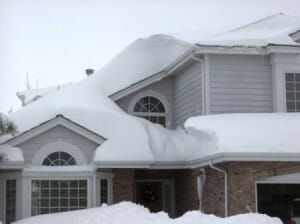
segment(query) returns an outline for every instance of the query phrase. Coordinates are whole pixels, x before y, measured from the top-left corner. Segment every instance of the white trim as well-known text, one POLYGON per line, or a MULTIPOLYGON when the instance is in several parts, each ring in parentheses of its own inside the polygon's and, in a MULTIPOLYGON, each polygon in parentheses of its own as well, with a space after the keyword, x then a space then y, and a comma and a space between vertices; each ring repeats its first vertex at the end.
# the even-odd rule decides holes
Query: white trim
POLYGON ((87 161, 80 149, 74 145, 70 143, 59 140, 58 141, 49 143, 41 147, 35 154, 32 160, 32 164, 37 165, 42 165, 42 163, 46 157, 50 154, 54 152, 60 151, 65 152, 73 156, 76 161, 76 165, 83 165, 87 164, 87 161))
POLYGON ((137 115, 136 114, 134 111, 134 107, 137 102, 142 98, 147 96, 156 98, 161 101, 165 108, 165 113, 158 114, 157 112, 155 115, 152 116, 158 115, 161 116, 165 116, 166 120, 166 127, 170 128, 172 124, 171 125, 172 118, 171 107, 166 97, 159 93, 155 91, 151 90, 147 90, 138 93, 132 98, 128 106, 128 110, 129 114, 133 115, 137 115))
POLYGON ((16 146, 40 134, 48 130, 57 126, 62 126, 86 138, 98 144, 102 144, 106 139, 105 138, 94 133, 82 127, 67 119, 62 116, 59 115, 54 118, 31 129, 11 139, 6 142, 4 142, 13 146, 16 146))
POLYGON ((286 91, 285 74, 288 73, 300 73, 300 58, 294 55, 281 55, 277 54, 279 55, 272 55, 271 59, 272 69, 273 94, 273 108, 274 112, 286 112, 286 91))
POLYGON ((208 54, 204 54, 204 74, 202 74, 204 77, 204 82, 205 82, 204 86, 205 98, 205 102, 202 102, 203 105, 201 106, 205 105, 205 113, 206 115, 210 114, 210 58, 208 54))

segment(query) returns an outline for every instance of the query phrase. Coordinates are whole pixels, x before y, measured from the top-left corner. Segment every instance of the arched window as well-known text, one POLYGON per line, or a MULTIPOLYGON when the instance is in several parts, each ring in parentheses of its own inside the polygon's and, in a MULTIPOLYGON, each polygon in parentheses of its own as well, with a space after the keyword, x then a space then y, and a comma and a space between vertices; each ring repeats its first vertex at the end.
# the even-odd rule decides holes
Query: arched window
POLYGON ((166 127, 166 110, 164 104, 158 99, 152 96, 146 96, 139 99, 134 106, 133 110, 133 114, 137 116, 141 117, 155 123, 161 124, 162 126, 166 127))
POLYGON ((65 166, 76 165, 76 161, 75 161, 74 157, 69 154, 65 152, 57 151, 59 152, 54 152, 48 155, 43 161, 42 165, 49 166, 65 166))

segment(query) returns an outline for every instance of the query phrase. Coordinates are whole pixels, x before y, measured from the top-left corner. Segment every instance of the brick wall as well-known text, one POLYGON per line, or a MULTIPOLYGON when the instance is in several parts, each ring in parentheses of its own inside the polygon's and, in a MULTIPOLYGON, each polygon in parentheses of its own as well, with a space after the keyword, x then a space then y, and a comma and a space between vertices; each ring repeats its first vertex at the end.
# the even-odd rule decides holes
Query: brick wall
POLYGON ((196 180, 197 170, 154 170, 136 169, 138 170, 130 169, 114 169, 113 194, 114 192, 114 204, 123 201, 135 201, 135 180, 156 180, 169 179, 174 180, 175 186, 175 215, 179 216, 189 210, 198 209, 199 204, 197 194, 197 185, 196 180))
MULTIPOLYGON (((217 166, 228 171, 228 187, 229 215, 232 215, 240 213, 245 213, 251 211, 256 212, 256 206, 255 185, 257 181, 270 177, 300 172, 300 163, 290 162, 232 162, 228 163, 218 164, 217 166)), ((212 213, 220 216, 224 216, 224 175, 210 168, 205 168, 206 176, 206 181, 204 197, 204 211, 207 213, 212 213)))

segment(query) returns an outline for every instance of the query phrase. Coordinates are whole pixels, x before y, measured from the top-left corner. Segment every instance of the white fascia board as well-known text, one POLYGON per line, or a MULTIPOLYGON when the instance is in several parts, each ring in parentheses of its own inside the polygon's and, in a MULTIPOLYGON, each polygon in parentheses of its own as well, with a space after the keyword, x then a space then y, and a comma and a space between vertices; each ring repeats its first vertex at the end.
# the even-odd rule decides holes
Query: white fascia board
POLYGON ((13 146, 16 146, 40 134, 46 131, 59 125, 60 125, 94 142, 98 144, 102 144, 106 139, 104 137, 96 135, 96 134, 76 124, 61 116, 58 116, 42 124, 22 133, 19 135, 1 144, 9 144, 13 146))
POLYGON ((197 45, 197 50, 194 52, 197 54, 228 54, 237 55, 235 54, 242 55, 263 55, 267 54, 266 49, 265 51, 264 47, 252 47, 232 46, 217 46, 201 45, 197 45))
POLYGON ((24 162, 4 162, 6 163, 1 163, 0 166, 0 170, 3 169, 16 169, 20 170, 18 169, 23 169, 24 165, 24 162))
POLYGON ((300 45, 298 46, 287 46, 281 45, 283 46, 275 45, 271 45, 266 47, 266 53, 269 54, 276 53, 293 54, 300 54, 300 45))

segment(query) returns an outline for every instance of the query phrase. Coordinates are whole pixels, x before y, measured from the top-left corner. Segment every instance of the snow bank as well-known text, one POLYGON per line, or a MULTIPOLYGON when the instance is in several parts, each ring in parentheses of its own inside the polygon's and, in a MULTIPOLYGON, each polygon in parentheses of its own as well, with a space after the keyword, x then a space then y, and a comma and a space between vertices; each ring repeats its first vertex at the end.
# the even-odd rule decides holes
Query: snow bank
POLYGON ((213 215, 206 215, 197 211, 188 212, 180 218, 174 219, 169 218, 167 214, 163 212, 155 213, 150 213, 149 210, 141 206, 128 202, 123 202, 110 206, 104 206, 97 208, 93 208, 84 210, 59 213, 47 215, 43 215, 32 217, 16 222, 16 224, 50 224, 54 223, 75 224, 152 224, 247 224, 251 223, 260 224, 283 224, 278 218, 272 218, 265 215, 251 213, 234 216, 227 218, 220 218, 213 215))
POLYGON ((268 17, 250 24, 219 35, 213 37, 206 41, 201 41, 197 44, 204 45, 229 46, 246 46, 261 47, 266 46, 270 44, 287 45, 291 45, 300 46, 289 35, 294 32, 300 29, 300 19, 296 17, 282 14, 276 14, 276 15, 268 17))
MULTIPOLYGON (((300 152, 300 142, 299 138, 300 134, 300 113, 253 113, 249 114, 245 113, 246 114, 225 114, 219 115, 199 116, 188 119, 184 126, 188 129, 192 128, 203 131, 215 132, 218 148, 218 152, 235 153, 296 153, 300 152)), ((215 152, 212 151, 205 151, 207 155, 215 152)))

